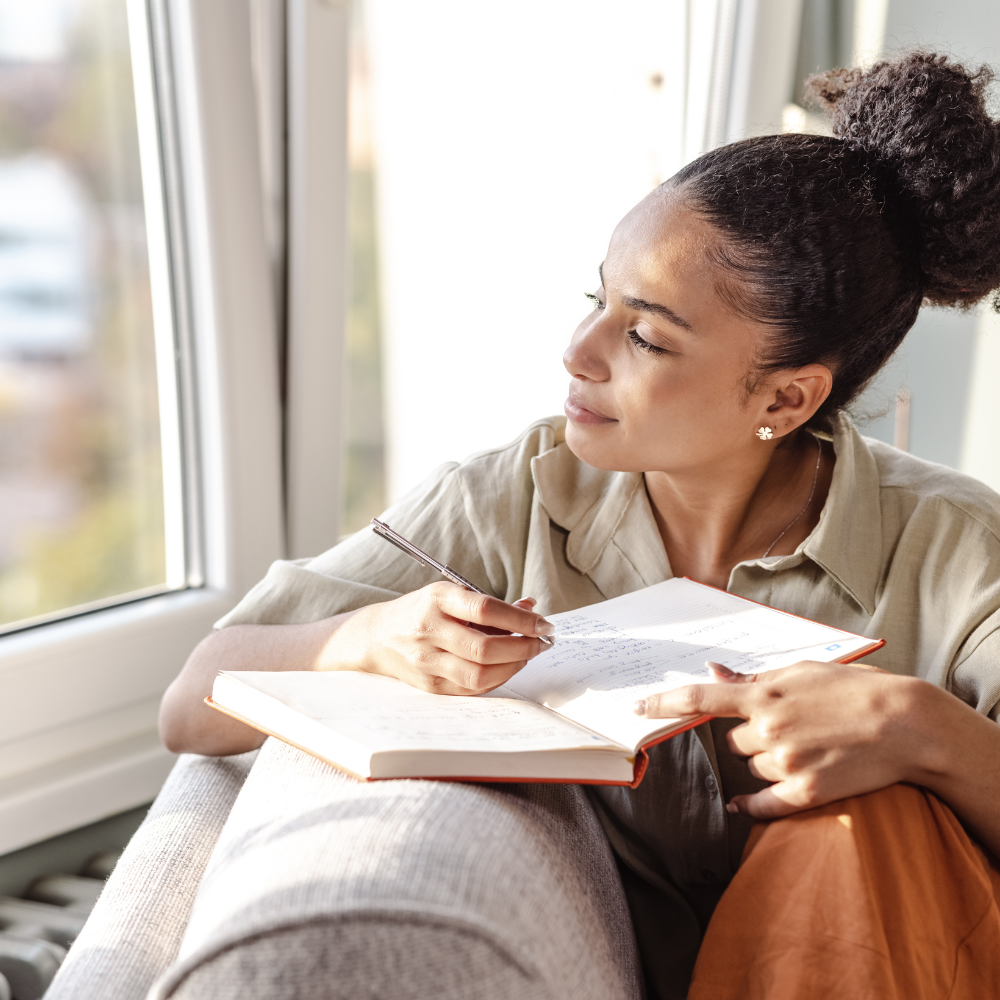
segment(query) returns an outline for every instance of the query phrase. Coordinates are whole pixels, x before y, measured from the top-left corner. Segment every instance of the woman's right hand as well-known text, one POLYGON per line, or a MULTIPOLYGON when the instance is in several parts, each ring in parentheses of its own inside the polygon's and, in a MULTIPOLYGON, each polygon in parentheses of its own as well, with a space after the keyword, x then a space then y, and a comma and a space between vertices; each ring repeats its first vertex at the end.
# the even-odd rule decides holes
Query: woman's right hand
POLYGON ((551 636, 555 627, 532 610, 535 600, 528 598, 510 605, 496 598, 475 593, 449 582, 438 582, 391 601, 365 607, 351 615, 328 640, 322 658, 325 669, 355 669, 395 677, 428 692, 455 695, 475 695, 494 689, 508 680, 545 647, 537 636, 551 636))

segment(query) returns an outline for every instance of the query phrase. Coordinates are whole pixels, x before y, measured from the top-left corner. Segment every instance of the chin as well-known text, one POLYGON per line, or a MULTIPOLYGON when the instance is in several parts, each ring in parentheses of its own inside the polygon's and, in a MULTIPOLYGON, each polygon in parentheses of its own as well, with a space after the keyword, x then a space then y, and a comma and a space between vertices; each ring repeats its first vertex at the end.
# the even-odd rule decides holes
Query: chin
POLYGON ((643 471, 640 466, 630 461, 627 449, 623 448, 616 433, 617 425, 582 426, 568 420, 565 433, 566 444, 575 456, 591 467, 608 471, 620 471, 624 472, 643 471))

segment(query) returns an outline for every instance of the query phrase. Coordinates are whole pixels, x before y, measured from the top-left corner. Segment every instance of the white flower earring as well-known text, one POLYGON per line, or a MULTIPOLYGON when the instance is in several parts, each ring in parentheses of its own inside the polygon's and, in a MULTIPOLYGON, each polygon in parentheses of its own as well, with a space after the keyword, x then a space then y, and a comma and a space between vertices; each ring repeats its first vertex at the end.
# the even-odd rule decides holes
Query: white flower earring
POLYGON ((773 436, 772 429, 768 426, 762 426, 757 429, 755 433, 761 441, 770 440, 773 436))

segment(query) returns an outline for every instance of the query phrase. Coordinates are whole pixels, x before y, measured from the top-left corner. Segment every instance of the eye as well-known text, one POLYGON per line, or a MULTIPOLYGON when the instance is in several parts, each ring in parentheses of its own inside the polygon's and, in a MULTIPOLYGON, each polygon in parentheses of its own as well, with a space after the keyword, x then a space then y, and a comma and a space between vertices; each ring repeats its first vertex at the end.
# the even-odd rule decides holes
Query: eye
POLYGON ((664 349, 656 346, 643 339, 635 329, 627 332, 628 337, 636 347, 655 355, 660 355, 670 353, 664 349))
POLYGON ((592 302, 595 309, 603 309, 604 305, 595 293, 585 292, 585 297, 592 302))

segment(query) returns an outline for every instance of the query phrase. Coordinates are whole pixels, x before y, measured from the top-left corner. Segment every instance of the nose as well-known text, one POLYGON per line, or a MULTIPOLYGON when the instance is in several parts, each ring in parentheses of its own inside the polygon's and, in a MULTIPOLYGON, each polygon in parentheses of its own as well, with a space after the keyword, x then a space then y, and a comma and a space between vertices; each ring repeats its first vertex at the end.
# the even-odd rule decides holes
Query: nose
POLYGON ((589 317, 580 324, 573 336, 563 356, 564 367, 573 378, 600 382, 608 380, 609 370, 601 348, 602 332, 601 315, 589 317))

